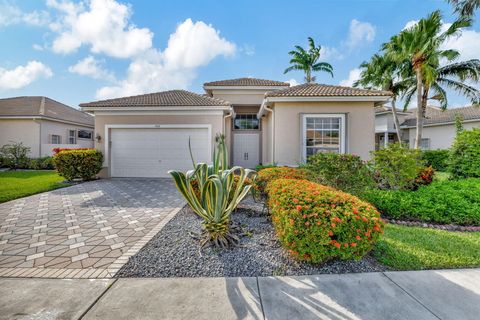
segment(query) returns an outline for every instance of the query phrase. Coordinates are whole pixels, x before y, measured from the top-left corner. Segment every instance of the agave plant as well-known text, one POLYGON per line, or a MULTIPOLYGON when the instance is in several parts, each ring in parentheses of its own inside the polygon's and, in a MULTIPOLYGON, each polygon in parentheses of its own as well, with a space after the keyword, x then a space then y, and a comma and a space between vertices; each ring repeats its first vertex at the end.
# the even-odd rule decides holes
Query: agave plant
POLYGON ((238 237, 231 231, 230 215, 250 190, 252 185, 248 183, 249 179, 254 179, 256 175, 255 171, 236 166, 232 168, 228 168, 228 151, 225 144, 225 140, 223 135, 220 134, 216 136, 216 146, 213 156, 213 163, 209 165, 202 163, 196 163, 193 157, 189 143, 191 157, 194 169, 190 170, 185 173, 173 170, 169 171, 173 178, 177 188, 194 212, 203 219, 204 235, 201 244, 202 247, 208 243, 225 248, 238 242, 238 237))
POLYGON ((194 212, 203 219, 204 237, 201 243, 202 248, 207 242, 224 248, 238 242, 238 237, 234 234, 230 232, 230 216, 233 211, 250 190, 252 186, 245 184, 246 179, 251 175, 256 175, 255 171, 236 166, 230 169, 221 170, 213 174, 208 174, 212 167, 204 163, 198 163, 194 170, 190 170, 185 173, 178 171, 169 171, 173 178, 178 189, 194 212))

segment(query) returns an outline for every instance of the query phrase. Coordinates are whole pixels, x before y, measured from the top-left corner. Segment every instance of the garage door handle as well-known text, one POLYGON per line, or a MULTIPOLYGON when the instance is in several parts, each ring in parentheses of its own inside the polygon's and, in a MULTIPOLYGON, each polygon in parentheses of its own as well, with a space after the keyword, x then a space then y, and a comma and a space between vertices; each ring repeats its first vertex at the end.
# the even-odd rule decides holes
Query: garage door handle
POLYGON ((158 162, 161 163, 163 161, 159 159, 158 162))
POLYGON ((248 160, 248 153, 244 153, 244 160, 248 160))

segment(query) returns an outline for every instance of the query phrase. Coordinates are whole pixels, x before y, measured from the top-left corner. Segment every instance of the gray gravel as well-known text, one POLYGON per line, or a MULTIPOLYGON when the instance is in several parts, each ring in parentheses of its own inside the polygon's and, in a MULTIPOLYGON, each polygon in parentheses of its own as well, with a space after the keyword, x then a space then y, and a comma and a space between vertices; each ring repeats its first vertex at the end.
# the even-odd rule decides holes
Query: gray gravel
POLYGON ((211 248, 205 248, 200 254, 198 241, 191 236, 191 232, 196 233, 201 233, 201 220, 187 207, 183 208, 153 239, 124 265, 121 270, 117 273, 117 277, 232 277, 295 275, 302 275, 328 273, 340 273, 384 271, 385 267, 376 262, 372 257, 368 256, 360 261, 335 261, 314 265, 293 260, 281 246, 275 235, 274 229, 266 212, 262 213, 263 205, 254 203, 251 199, 246 199, 232 216, 232 220, 236 223, 242 225, 247 235, 241 238, 240 246, 227 250, 222 250, 211 248))

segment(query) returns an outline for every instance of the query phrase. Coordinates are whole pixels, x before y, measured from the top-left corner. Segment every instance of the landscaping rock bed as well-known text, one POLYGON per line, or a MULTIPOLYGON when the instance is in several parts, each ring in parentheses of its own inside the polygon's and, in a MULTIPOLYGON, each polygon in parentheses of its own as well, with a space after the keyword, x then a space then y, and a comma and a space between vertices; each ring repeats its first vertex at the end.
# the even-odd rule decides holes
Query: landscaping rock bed
POLYGON ((359 261, 331 261, 323 264, 317 265, 295 261, 280 245, 266 211, 262 213, 263 204, 254 202, 250 199, 246 199, 232 216, 234 222, 241 225, 245 233, 241 240, 240 246, 227 250, 221 250, 209 247, 199 251, 199 242, 192 237, 192 233, 201 233, 201 220, 187 206, 183 209, 143 248, 117 273, 117 277, 220 277, 294 275, 301 275, 327 273, 343 273, 384 271, 385 267, 379 264, 370 255, 359 261))

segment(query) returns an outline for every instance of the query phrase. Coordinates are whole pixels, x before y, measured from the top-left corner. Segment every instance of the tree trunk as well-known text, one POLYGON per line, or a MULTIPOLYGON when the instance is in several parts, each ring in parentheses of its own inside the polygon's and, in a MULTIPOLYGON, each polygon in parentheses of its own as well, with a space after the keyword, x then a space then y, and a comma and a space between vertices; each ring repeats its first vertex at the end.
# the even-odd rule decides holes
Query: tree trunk
POLYGON ((417 116, 416 131, 416 136, 415 141, 414 148, 417 149, 419 148, 421 144, 423 124, 423 110, 422 106, 423 98, 423 79, 420 68, 419 67, 414 71, 416 72, 417 88, 417 113, 416 118, 417 116))
POLYGON ((397 136, 399 144, 402 145, 401 134, 400 130, 400 126, 398 116, 396 110, 396 97, 393 97, 392 100, 391 104, 392 108, 392 112, 397 136))

